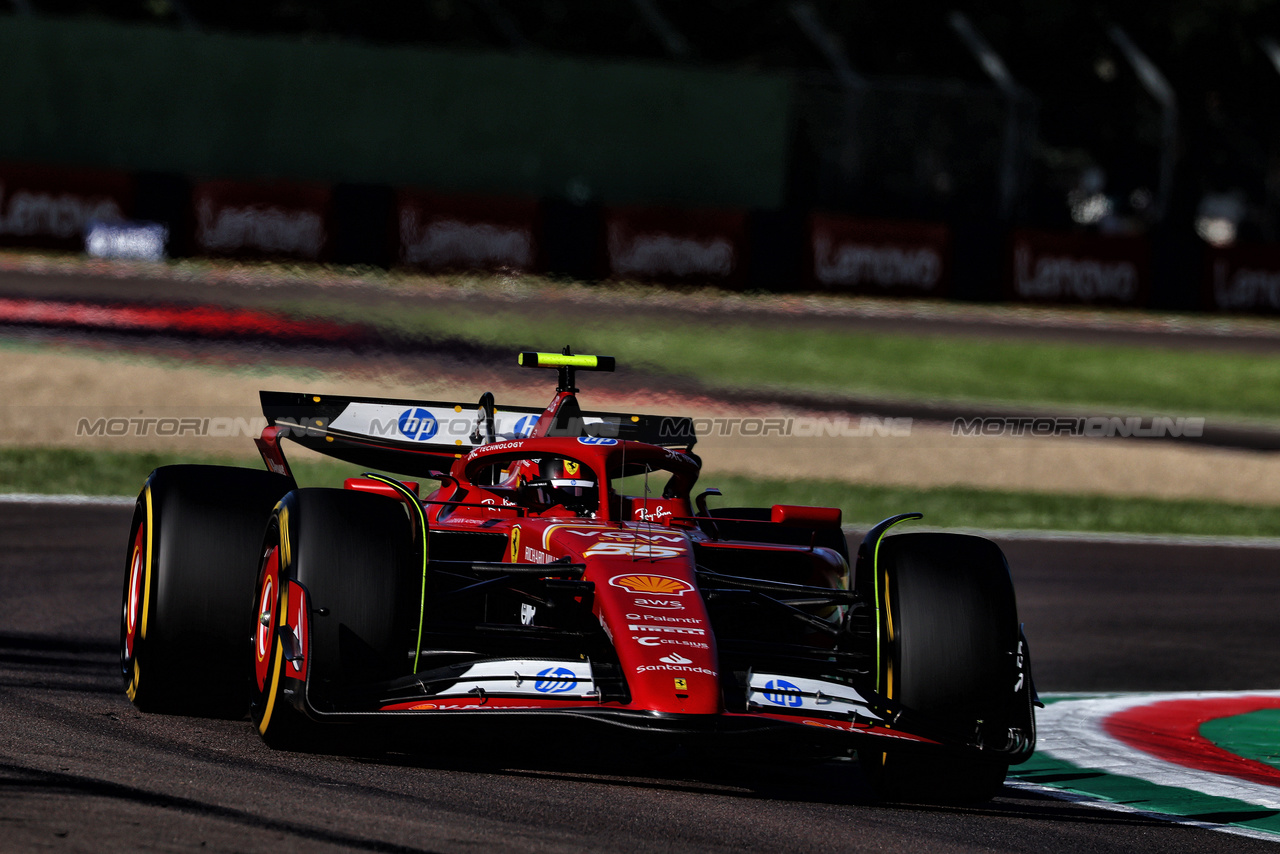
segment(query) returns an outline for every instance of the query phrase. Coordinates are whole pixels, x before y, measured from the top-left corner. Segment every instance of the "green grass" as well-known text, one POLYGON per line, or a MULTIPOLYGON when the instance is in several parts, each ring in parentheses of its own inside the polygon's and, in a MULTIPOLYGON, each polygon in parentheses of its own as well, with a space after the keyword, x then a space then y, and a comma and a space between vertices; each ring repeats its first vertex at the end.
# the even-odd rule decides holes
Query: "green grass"
POLYGON ((782 481, 708 475, 702 485, 719 487, 725 494, 725 506, 767 506, 778 502, 841 507, 846 522, 873 522, 904 511, 924 513, 923 524, 942 528, 1021 529, 1225 536, 1280 536, 1280 508, 1197 501, 1067 494, 998 491, 960 487, 926 489, 846 484, 829 481, 782 481))
MULTIPOLYGON (((830 481, 781 481, 731 476, 707 476, 702 485, 719 487, 726 495, 711 506, 768 506, 778 502, 842 507, 847 523, 868 523, 900 512, 923 512, 928 526, 994 529, 1034 529, 1231 536, 1280 536, 1280 508, 1230 505, 1203 501, 1171 501, 1101 496, 1003 492, 967 488, 917 489, 844 484, 830 481)), ((0 492, 66 493, 134 496, 149 472, 157 466, 177 463, 208 462, 260 466, 256 459, 201 459, 185 455, 83 451, 60 449, 0 449, 0 492)), ((336 461, 299 462, 293 466, 301 486, 338 486, 344 478, 358 473, 357 467, 336 461)))
POLYGON ((653 372, 692 376, 714 387, 774 388, 898 399, 965 400, 1032 406, 1097 408, 1129 414, 1214 415, 1257 420, 1280 419, 1280 359, 1264 355, 1163 347, 979 339, 966 336, 916 336, 788 327, 785 320, 724 322, 640 314, 621 316, 603 311, 589 323, 582 323, 583 308, 575 307, 559 314, 542 304, 528 308, 504 305, 434 310, 401 306, 356 306, 349 303, 318 301, 291 310, 366 322, 407 335, 470 341, 515 351, 522 348, 555 349, 570 341, 577 351, 615 355, 622 364, 653 372))
MULTIPOLYGON (((216 458, 177 454, 95 451, 42 448, 0 448, 0 493, 74 494, 105 496, 135 496, 149 473, 158 466, 191 463, 237 465, 262 468, 261 460, 255 456, 239 458, 216 458)), ((301 486, 340 486, 344 478, 358 474, 356 467, 336 461, 290 463, 296 478, 301 486)))

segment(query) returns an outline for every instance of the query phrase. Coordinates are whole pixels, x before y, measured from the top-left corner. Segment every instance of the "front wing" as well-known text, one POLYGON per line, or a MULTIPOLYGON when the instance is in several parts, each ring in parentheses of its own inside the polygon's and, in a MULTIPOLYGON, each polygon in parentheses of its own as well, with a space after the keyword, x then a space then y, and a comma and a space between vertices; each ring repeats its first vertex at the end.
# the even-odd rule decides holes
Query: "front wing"
POLYGON ((494 717, 537 725, 552 722, 709 739, 739 737, 822 744, 832 756, 878 744, 879 749, 939 751, 980 756, 1013 764, 1028 758, 1035 738, 1011 732, 1003 744, 985 743, 977 726, 971 734, 933 726, 866 688, 782 674, 747 671, 741 685, 746 707, 713 715, 687 715, 655 712, 601 700, 592 663, 584 659, 494 658, 460 664, 447 680, 407 677, 383 685, 359 687, 338 696, 315 697, 309 676, 311 664, 305 617, 311 611, 304 586, 291 580, 291 597, 300 597, 300 606, 276 630, 285 653, 278 676, 282 686, 281 699, 317 723, 419 728, 437 725, 470 725, 494 717))

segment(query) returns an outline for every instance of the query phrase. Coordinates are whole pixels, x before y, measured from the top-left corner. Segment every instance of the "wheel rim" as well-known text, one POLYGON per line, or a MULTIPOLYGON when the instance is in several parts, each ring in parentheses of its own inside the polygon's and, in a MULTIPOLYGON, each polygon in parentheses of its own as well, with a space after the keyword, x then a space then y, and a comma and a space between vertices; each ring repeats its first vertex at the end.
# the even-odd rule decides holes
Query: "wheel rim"
POLYGON ((124 630, 123 635, 123 663, 126 670, 133 658, 136 647, 137 636, 143 608, 142 597, 146 570, 145 551, 147 530, 144 521, 139 524, 131 552, 128 577, 122 616, 124 630))
POLYGON ((259 692, 265 692, 275 630, 275 617, 279 588, 279 549, 274 545, 265 558, 259 585, 259 602, 256 613, 254 643, 256 684, 259 692))

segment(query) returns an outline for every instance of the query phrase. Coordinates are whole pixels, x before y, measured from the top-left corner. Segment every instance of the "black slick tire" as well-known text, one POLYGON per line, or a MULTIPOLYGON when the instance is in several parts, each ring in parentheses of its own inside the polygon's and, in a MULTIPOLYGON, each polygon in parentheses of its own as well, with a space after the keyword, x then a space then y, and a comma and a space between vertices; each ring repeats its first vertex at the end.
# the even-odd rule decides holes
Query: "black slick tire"
POLYGON ((140 710, 213 717, 242 717, 249 707, 242 652, 249 634, 248 613, 253 593, 262 535, 274 504, 294 486, 289 478, 268 472, 221 466, 180 465, 157 468, 148 478, 136 504, 127 552, 121 622, 121 672, 127 696, 140 710))
MULTIPOLYGON (((936 533, 916 533, 886 537, 879 545, 873 589, 880 603, 880 689, 920 720, 965 739, 979 732, 992 742, 1006 735, 1020 696, 1015 693, 1019 629, 1013 588, 1005 558, 996 544, 978 537, 936 533)), ((858 752, 862 768, 876 796, 881 800, 951 804, 984 803, 1001 790, 1009 762, 951 753, 865 750, 858 752)))
POLYGON ((342 710, 353 689, 409 673, 413 631, 421 616, 422 562, 417 540, 402 502, 382 496, 334 489, 299 489, 286 496, 273 513, 260 554, 252 650, 251 719, 269 746, 306 751, 320 746, 321 731, 315 717, 342 710), (307 598, 307 613, 302 617, 284 611, 291 581, 302 588, 307 598), (283 634, 302 619, 308 621, 303 638, 283 634))

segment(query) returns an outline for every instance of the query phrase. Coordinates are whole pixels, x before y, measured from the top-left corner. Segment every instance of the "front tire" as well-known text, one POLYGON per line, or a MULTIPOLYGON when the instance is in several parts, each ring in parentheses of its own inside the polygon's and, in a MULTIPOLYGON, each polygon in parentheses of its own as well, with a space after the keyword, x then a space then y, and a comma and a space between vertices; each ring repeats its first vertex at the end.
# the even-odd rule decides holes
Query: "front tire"
POLYGON ((268 745, 286 749, 307 749, 316 743, 317 725, 304 710, 319 714, 341 711, 351 689, 409 673, 412 632, 421 619, 421 552, 403 505, 394 499, 360 492, 329 489, 299 489, 288 494, 273 512, 263 546, 255 597, 251 718, 268 745), (299 595, 298 587, 307 598, 306 614, 299 616, 289 597, 299 595), (302 621, 307 624, 302 638, 289 628, 302 621), (306 666, 296 663, 300 654, 306 666))
MULTIPOLYGON (((987 747, 1003 748, 1011 726, 1024 723, 1017 719, 1019 630, 1013 587, 1005 557, 994 543, 978 537, 936 533, 915 533, 885 538, 879 545, 873 588, 881 613, 880 689, 917 720, 959 740, 979 737, 987 747)), ((884 800, 939 803, 979 803, 994 797, 1002 787, 1010 761, 999 752, 989 758, 963 754, 863 750, 859 755, 864 772, 877 797, 884 800)))
POLYGON ((127 696, 140 710, 214 717, 242 717, 249 706, 243 671, 243 645, 248 633, 246 613, 252 593, 263 529, 275 503, 294 485, 289 478, 269 472, 218 466, 182 465, 156 468, 146 482, 136 504, 127 554, 120 635, 121 671, 127 696))

